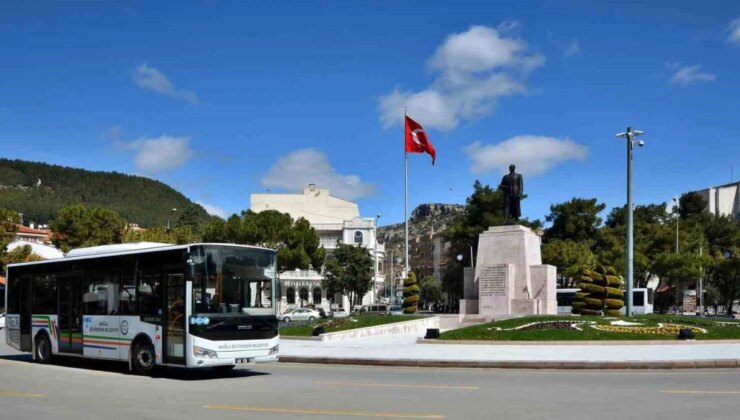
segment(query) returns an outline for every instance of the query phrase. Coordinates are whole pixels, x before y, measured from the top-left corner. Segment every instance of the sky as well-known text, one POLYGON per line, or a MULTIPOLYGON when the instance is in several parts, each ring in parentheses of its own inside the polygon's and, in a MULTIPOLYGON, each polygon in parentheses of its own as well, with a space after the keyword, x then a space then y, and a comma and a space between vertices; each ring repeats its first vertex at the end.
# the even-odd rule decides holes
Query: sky
POLYGON ((544 219, 551 205, 576 197, 595 198, 611 207, 624 205, 626 194, 626 141, 614 136, 631 126, 644 131, 645 146, 634 151, 634 195, 636 204, 664 202, 681 193, 727 183, 740 176, 740 2, 465 1, 344 1, 218 2, 10 2, 0 12, 0 157, 38 161, 68 166, 141 175, 166 182, 212 212, 223 216, 249 208, 249 193, 299 191, 309 182, 331 189, 333 195, 357 202, 364 217, 381 216, 380 225, 404 221, 403 110, 423 126, 438 155, 434 167, 428 154, 408 155, 409 211, 421 203, 464 203, 477 180, 495 187, 512 162, 524 178, 523 217, 544 219))

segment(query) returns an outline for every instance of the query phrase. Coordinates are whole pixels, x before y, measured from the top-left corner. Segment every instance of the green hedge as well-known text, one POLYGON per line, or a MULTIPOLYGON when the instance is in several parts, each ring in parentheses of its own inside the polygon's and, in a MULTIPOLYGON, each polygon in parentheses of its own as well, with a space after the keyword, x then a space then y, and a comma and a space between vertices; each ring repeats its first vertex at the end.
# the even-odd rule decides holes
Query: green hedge
POLYGON ((575 300, 578 301, 583 300, 584 298, 589 296, 591 294, 584 292, 576 292, 575 295, 575 300))
POLYGON ((624 297, 624 291, 614 288, 610 287, 606 287, 606 292, 607 298, 615 298, 620 299, 624 297))
POLYGON ((604 315, 609 316, 614 316, 614 317, 622 315, 620 311, 616 309, 607 309, 604 311, 604 315))

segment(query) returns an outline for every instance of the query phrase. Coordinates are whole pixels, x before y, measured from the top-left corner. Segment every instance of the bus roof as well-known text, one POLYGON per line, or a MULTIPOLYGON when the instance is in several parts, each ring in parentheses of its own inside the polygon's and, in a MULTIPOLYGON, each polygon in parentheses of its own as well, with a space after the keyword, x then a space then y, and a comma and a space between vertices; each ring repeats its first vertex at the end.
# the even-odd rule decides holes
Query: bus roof
POLYGON ((175 245, 147 242, 140 243, 107 245, 94 247, 80 248, 71 251, 63 258, 50 259, 46 260, 22 263, 8 264, 5 268, 19 267, 70 261, 92 259, 98 258, 155 252, 183 249, 188 249, 192 246, 227 246, 272 251, 274 250, 267 248, 255 246, 226 243, 193 243, 189 244, 175 245), (73 255, 68 255, 75 251, 87 251, 85 252, 78 252, 73 255), (124 247, 117 247, 119 245, 124 245, 124 247), (135 245, 133 246, 125 247, 127 245, 135 245))

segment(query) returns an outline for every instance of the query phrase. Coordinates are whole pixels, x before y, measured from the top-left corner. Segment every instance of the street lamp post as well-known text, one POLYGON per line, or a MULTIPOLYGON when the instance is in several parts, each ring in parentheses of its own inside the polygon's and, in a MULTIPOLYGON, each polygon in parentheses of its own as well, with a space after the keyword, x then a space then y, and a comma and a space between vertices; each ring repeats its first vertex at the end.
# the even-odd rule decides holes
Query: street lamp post
MULTIPOLYGON (((167 230, 169 233, 170 229, 170 216, 168 213, 167 224, 167 230)), ((177 212, 177 208, 172 208, 172 213, 177 212)))
POLYGON ((634 130, 628 126, 626 132, 619 133, 615 136, 626 139, 627 151, 627 234, 626 253, 627 289, 626 316, 631 316, 633 307, 633 208, 632 185, 632 173, 633 151, 635 144, 642 148, 645 143, 643 140, 636 141, 635 138, 642 135, 644 131, 634 130))
POLYGON ((680 220, 679 208, 680 204, 678 198, 674 197, 673 196, 673 200, 675 204, 676 229, 676 234, 675 251, 678 255, 679 251, 679 218, 680 220))
POLYGON ((382 216, 379 212, 375 218, 373 227, 374 249, 374 264, 373 291, 373 297, 374 303, 378 301, 377 297, 376 284, 378 273, 377 243, 378 242, 377 233, 377 225, 378 219, 382 216))

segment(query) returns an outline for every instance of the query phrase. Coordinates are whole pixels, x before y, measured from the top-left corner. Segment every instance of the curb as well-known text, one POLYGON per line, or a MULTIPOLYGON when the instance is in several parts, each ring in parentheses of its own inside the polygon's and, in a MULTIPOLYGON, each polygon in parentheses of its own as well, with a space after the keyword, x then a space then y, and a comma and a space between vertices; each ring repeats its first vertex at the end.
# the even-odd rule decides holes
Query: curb
POLYGON ((571 369, 575 370, 586 369, 622 369, 702 369, 725 368, 740 368, 740 359, 677 360, 673 361, 469 361, 398 359, 369 359, 314 357, 280 356, 279 363, 296 363, 315 364, 377 366, 416 367, 449 368, 478 368, 501 369, 571 369))
POLYGON ((508 341, 464 340, 444 340, 417 338, 417 344, 457 345, 480 345, 497 346, 520 345, 541 345, 552 346, 575 345, 601 346, 638 345, 708 345, 731 344, 740 344, 740 340, 640 340, 613 340, 609 341, 605 340, 597 341, 567 341, 563 340, 559 341, 508 341))

